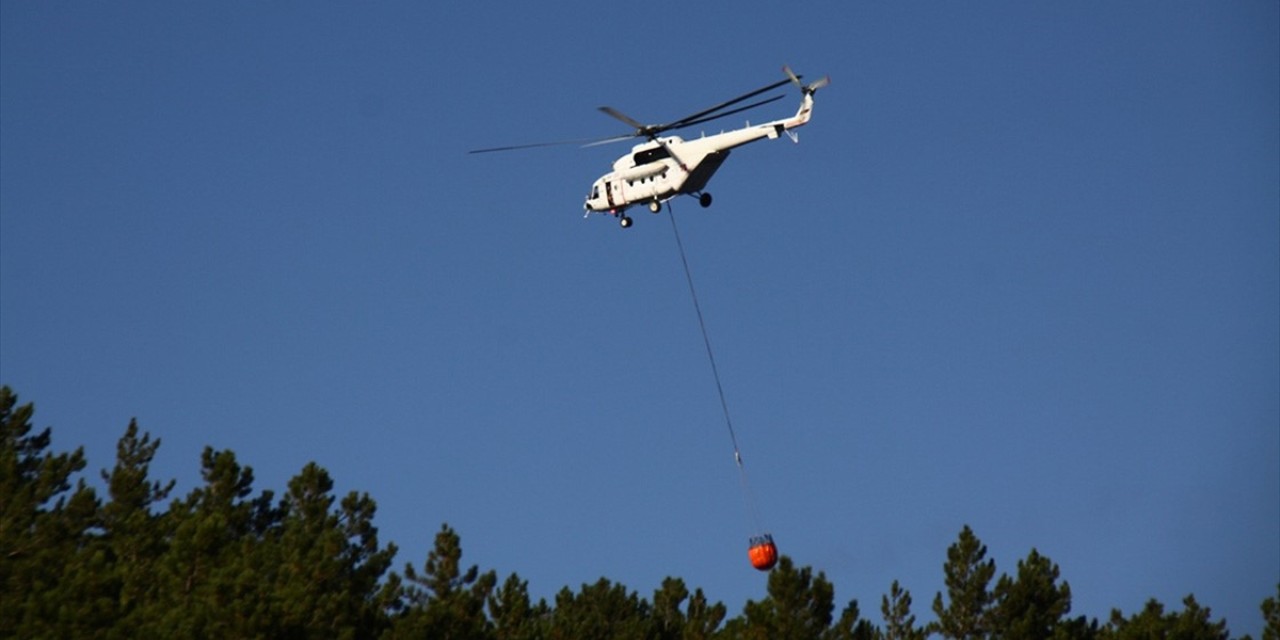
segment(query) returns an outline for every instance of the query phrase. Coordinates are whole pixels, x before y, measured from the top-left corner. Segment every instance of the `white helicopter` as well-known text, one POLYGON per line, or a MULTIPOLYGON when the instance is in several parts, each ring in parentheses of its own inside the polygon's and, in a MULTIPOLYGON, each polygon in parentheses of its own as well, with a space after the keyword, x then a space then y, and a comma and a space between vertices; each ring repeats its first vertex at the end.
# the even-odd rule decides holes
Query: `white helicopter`
POLYGON ((633 205, 644 204, 655 214, 660 212, 663 203, 679 195, 695 195, 703 208, 711 206, 712 195, 704 190, 708 182, 728 157, 732 149, 762 139, 776 139, 785 132, 796 143, 799 137, 790 130, 807 124, 811 117, 815 92, 830 83, 827 77, 806 85, 785 65, 786 79, 669 123, 647 126, 610 107, 599 107, 601 111, 633 127, 634 133, 597 140, 576 140, 479 149, 470 153, 480 153, 575 143, 592 146, 639 137, 649 138, 647 142, 634 146, 631 152, 614 161, 613 170, 595 181, 584 204, 587 216, 596 213, 614 215, 624 229, 630 227, 634 221, 624 212, 633 205), (802 90, 801 104, 794 116, 690 140, 658 134, 711 121, 779 100, 780 95, 726 111, 730 107, 783 86, 789 82, 802 90))

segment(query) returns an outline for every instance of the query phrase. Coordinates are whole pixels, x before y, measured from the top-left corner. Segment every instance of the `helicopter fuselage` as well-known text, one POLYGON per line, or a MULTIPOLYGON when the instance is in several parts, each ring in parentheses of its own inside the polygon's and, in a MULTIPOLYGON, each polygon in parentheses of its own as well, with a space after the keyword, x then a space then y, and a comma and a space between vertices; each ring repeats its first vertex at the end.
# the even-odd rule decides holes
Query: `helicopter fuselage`
POLYGON ((678 195, 699 195, 704 207, 710 204, 710 197, 704 191, 708 182, 727 158, 732 149, 761 139, 776 139, 783 133, 807 123, 811 115, 813 103, 812 91, 805 91, 799 111, 791 117, 702 137, 694 140, 685 140, 677 136, 658 137, 633 147, 630 153, 617 159, 611 171, 595 181, 584 205, 587 213, 603 213, 625 218, 622 213, 633 204, 648 204, 653 212, 658 212, 662 203, 678 195))

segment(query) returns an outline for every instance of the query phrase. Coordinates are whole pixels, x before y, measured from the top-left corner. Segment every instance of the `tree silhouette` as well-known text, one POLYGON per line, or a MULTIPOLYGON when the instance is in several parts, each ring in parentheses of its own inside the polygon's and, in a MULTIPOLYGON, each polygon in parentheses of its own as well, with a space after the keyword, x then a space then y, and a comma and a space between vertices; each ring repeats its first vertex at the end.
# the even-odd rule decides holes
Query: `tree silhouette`
POLYGON ((989 612, 992 596, 988 587, 995 572, 995 561, 986 559, 987 550, 968 525, 964 525, 956 542, 947 549, 947 562, 943 565, 948 601, 945 607, 941 591, 935 596, 932 608, 938 619, 928 629, 952 640, 969 640, 986 637, 989 631, 989 612))
MULTIPOLYGON (((973 531, 964 525, 943 566, 945 592, 938 592, 931 608, 938 619, 918 626, 910 593, 895 580, 881 602, 883 629, 861 618, 857 600, 850 600, 835 619, 834 586, 823 573, 783 555, 768 576, 766 598, 744 604, 741 614, 727 619, 727 608, 677 577, 666 577, 649 599, 607 578, 558 592, 553 603, 530 600, 528 584, 513 573, 499 587, 496 572, 462 564, 461 537, 443 523, 420 570, 407 564, 402 575, 388 570, 398 549, 379 544, 374 499, 353 491, 338 499, 329 473, 315 462, 304 465, 278 500, 269 489, 255 493, 253 471, 229 451, 206 447, 200 457, 201 485, 165 506, 175 483, 151 479, 150 468, 161 442, 131 421, 118 442, 114 467, 101 473, 105 501, 79 475, 86 466, 83 450, 52 452, 52 429, 33 430, 34 405, 21 405, 9 387, 0 387, 0 637, 203 638, 239 637, 372 639, 519 640, 633 639, 638 640, 920 640, 932 634, 954 639, 1049 640, 1226 640, 1229 630, 1190 594, 1175 612, 1153 599, 1132 616, 1113 609, 1106 623, 1084 617, 1070 618, 1072 592, 1057 565, 1034 549, 991 588, 996 566, 973 531)), ((1280 640, 1280 587, 1262 603, 1263 640, 1280 640)))

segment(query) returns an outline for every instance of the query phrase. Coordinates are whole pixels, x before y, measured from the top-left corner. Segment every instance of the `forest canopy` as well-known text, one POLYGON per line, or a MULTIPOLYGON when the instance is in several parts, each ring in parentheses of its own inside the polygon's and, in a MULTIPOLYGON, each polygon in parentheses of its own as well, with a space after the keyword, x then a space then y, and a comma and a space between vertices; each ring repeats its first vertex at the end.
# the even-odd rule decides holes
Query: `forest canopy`
MULTIPOLYGON (((97 487, 86 482, 83 446, 71 452, 51 451, 52 429, 33 429, 34 404, 21 405, 10 387, 0 387, 0 637, 210 638, 229 637, 390 639, 531 640, 616 638, 644 640, 750 639, 815 640, 922 640, 930 636, 949 639, 1224 640, 1231 637, 1225 620, 1218 620, 1190 594, 1172 608, 1151 598, 1142 610, 1126 614, 1114 608, 1104 621, 1071 614, 1072 589, 1056 563, 1033 548, 1011 573, 999 574, 977 534, 966 524, 945 554, 942 590, 934 594, 924 623, 910 591, 895 581, 866 616, 856 599, 837 607, 834 586, 822 572, 782 556, 768 577, 767 596, 744 603, 732 619, 727 606, 677 577, 668 577, 647 597, 607 578, 534 601, 520 576, 463 565, 460 534, 443 523, 423 564, 393 570, 397 545, 379 542, 373 497, 357 492, 335 497, 331 475, 315 463, 305 465, 281 493, 255 489, 253 471, 229 451, 206 447, 200 458, 202 485, 182 497, 171 497, 175 482, 151 479, 149 467, 161 443, 131 421, 118 441, 116 459, 97 487)), ((1280 587, 1262 602, 1263 640, 1280 640, 1280 587)))

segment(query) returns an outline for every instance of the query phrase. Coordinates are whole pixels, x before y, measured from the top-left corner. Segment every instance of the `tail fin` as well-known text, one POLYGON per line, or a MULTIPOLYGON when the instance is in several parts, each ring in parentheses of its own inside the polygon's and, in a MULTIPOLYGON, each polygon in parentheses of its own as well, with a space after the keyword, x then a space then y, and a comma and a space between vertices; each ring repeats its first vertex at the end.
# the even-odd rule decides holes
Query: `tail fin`
POLYGON ((831 80, 826 76, 807 85, 801 83, 800 79, 788 66, 784 66, 783 70, 792 82, 802 91, 803 97, 800 107, 795 116, 784 123, 786 129, 802 126, 810 120, 814 101, 813 96, 817 90, 828 85, 831 80))

